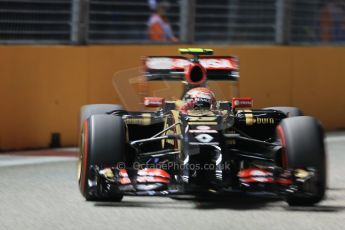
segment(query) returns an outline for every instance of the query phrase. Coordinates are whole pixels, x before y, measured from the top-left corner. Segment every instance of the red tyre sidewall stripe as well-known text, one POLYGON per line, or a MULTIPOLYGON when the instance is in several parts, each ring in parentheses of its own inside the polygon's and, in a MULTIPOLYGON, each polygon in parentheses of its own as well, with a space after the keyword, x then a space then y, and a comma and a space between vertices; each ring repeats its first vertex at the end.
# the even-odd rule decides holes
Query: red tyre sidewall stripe
POLYGON ((88 152, 88 141, 89 137, 88 132, 88 121, 87 119, 84 123, 84 151, 83 155, 82 178, 82 192, 85 193, 86 179, 86 173, 87 169, 86 168, 87 164, 88 152))
POLYGON ((283 146, 282 159, 282 165, 284 169, 285 167, 285 170, 288 166, 288 160, 287 153, 286 140, 282 126, 278 125, 280 126, 277 126, 277 134, 280 140, 281 140, 282 148, 283 146))

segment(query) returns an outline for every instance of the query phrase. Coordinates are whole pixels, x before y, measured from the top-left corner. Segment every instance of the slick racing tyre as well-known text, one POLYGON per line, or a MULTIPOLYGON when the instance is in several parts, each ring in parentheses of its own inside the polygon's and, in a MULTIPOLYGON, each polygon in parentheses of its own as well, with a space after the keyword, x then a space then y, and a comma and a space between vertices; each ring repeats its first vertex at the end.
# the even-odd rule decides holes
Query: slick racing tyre
POLYGON ((324 142, 324 136, 322 128, 318 121, 314 118, 306 116, 302 116, 298 117, 293 117, 284 119, 277 128, 277 135, 283 147, 282 156, 282 167, 288 169, 302 169, 313 168, 316 172, 316 179, 313 185, 314 188, 312 193, 305 196, 298 194, 290 195, 287 197, 287 201, 290 206, 310 206, 315 204, 322 200, 325 194, 326 184, 326 158, 324 142))
POLYGON ((291 117, 302 116, 304 115, 302 111, 298 108, 294 107, 270 107, 266 108, 263 109, 267 110, 275 110, 282 111, 287 117, 291 117))
POLYGON ((78 176, 79 176, 79 185, 82 195, 88 200, 102 200, 121 201, 123 196, 122 194, 113 195, 110 197, 102 197, 98 194, 96 194, 95 189, 90 187, 96 182, 94 172, 90 169, 94 166, 102 167, 113 166, 120 162, 123 162, 125 150, 125 126, 122 118, 114 115, 99 114, 97 115, 93 115, 86 120, 82 128, 81 135, 80 158, 79 160, 80 164, 78 176))
POLYGON ((81 128, 85 120, 89 118, 92 115, 101 114, 105 114, 108 112, 114 111, 117 110, 123 110, 122 106, 121 105, 111 104, 89 104, 91 105, 86 105, 82 106, 80 113, 80 126, 81 128))

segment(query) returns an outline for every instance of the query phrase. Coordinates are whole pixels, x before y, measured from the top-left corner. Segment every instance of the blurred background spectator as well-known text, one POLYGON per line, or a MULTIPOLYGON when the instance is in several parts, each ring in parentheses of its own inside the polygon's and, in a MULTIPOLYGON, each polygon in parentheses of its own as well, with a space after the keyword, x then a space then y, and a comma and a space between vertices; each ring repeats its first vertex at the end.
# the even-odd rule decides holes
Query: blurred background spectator
POLYGON ((319 43, 340 44, 345 43, 345 0, 219 0, 215 1, 205 0, 95 0, 42 0, 38 1, 24 0, 0 0, 0 43, 7 44, 11 43, 32 44, 106 44, 167 42, 225 44, 315 44, 319 43))
POLYGON ((325 4, 322 8, 320 14, 320 35, 321 41, 326 42, 344 42, 345 40, 345 1, 343 0, 331 0, 325 4))
POLYGON ((157 41, 164 42, 168 41, 173 42, 177 42, 178 40, 174 35, 172 28, 167 17, 166 12, 169 8, 170 6, 169 2, 166 1, 158 2, 158 4, 156 0, 150 0, 148 1, 151 12, 152 12, 147 24, 148 28, 148 36, 151 41, 157 41))

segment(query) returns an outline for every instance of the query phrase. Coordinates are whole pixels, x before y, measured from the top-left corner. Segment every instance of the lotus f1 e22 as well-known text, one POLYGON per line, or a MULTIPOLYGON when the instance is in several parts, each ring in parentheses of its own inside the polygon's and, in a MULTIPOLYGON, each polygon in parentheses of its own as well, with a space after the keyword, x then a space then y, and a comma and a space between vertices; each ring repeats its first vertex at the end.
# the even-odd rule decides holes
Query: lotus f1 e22
POLYGON ((100 104, 83 106, 81 110, 81 131, 80 154, 78 171, 80 192, 88 200, 99 200, 120 201, 125 195, 177 196, 181 194, 189 194, 197 196, 204 196, 210 194, 227 194, 233 192, 268 192, 282 197, 291 205, 312 205, 324 199, 326 183, 326 173, 324 135, 321 125, 315 118, 303 115, 302 111, 294 107, 276 107, 253 109, 253 98, 235 97, 228 101, 217 101, 212 91, 208 89, 208 81, 227 81, 235 84, 239 78, 238 58, 230 56, 212 56, 213 49, 180 49, 182 56, 149 56, 144 59, 145 69, 145 76, 148 81, 180 81, 184 83, 184 90, 180 100, 171 101, 156 97, 145 97, 144 104, 148 107, 157 107, 155 111, 130 112, 123 109, 120 105, 100 104))

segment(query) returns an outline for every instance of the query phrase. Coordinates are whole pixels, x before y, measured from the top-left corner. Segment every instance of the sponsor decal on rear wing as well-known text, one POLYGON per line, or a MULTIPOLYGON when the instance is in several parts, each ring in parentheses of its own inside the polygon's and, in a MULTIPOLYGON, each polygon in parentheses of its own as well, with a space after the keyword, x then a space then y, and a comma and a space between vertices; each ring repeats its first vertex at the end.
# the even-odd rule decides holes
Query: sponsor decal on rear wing
MULTIPOLYGON (((149 56, 144 59, 145 73, 146 77, 150 80, 183 80, 185 68, 192 63, 189 59, 179 56, 173 56, 169 57, 165 56, 149 56)), ((235 81, 239 78, 238 69, 238 63, 237 58, 229 56, 200 56, 199 61, 200 65, 206 69, 207 73, 207 80, 230 80, 235 81)))

